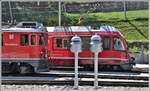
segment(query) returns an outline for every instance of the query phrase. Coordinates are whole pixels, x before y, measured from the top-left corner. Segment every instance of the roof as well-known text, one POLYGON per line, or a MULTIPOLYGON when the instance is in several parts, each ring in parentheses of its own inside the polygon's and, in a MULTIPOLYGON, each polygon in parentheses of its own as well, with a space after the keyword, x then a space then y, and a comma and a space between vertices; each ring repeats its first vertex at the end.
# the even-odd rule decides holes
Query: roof
POLYGON ((58 27, 47 27, 47 31, 50 32, 87 32, 91 31, 91 27, 89 26, 72 26, 66 27, 62 27, 56 26, 58 27))
POLYGON ((9 32, 43 32, 43 30, 41 29, 29 28, 20 28, 14 27, 12 28, 2 28, 2 31, 9 32))
POLYGON ((2 31, 9 32, 43 32, 44 31, 43 28, 44 28, 42 24, 35 22, 20 22, 20 23, 13 27, 6 28, 2 28, 2 31))
POLYGON ((93 29, 89 26, 70 26, 68 27, 47 27, 47 31, 50 32, 99 32, 97 31, 102 32, 119 32, 119 30, 114 27, 110 26, 102 26, 98 29, 93 29))

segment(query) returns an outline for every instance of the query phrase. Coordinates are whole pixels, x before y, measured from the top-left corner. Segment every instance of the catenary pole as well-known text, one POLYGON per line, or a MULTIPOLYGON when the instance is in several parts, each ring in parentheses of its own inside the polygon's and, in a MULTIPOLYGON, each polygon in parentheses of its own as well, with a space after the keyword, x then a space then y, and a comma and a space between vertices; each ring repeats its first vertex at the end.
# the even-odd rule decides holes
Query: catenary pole
POLYGON ((58 4, 59 3, 58 7, 59 5, 59 14, 58 12, 59 16, 58 14, 59 18, 59 28, 61 25, 61 0, 59 0, 58 4))
POLYGON ((2 47, 1 49, 2 39, 2 35, 1 37, 2 33, 2 7, 1 2, 2 4, 1 0, 0 1, 0 91, 1 89, 1 81, 2 83, 1 79, 2 75, 1 77, 2 73, 1 75, 2 71, 2 67, 1 63, 2 65, 1 60, 1 55, 2 51, 1 53, 2 49, 1 51, 2 47))

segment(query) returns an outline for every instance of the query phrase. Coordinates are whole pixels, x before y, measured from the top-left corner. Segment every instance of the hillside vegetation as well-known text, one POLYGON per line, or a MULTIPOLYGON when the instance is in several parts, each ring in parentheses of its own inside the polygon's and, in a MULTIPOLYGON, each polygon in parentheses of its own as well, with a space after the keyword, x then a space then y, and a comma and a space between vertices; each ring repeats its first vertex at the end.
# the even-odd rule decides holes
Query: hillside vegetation
POLYGON ((125 36, 126 40, 131 42, 132 41, 148 41, 148 10, 139 10, 135 11, 128 11, 127 14, 127 19, 125 19, 124 14, 124 12, 117 12, 101 13, 83 13, 79 14, 75 13, 65 13, 64 15, 67 19, 66 18, 68 25, 90 25, 95 27, 99 27, 100 25, 105 24, 113 26, 119 29, 124 36, 125 36))

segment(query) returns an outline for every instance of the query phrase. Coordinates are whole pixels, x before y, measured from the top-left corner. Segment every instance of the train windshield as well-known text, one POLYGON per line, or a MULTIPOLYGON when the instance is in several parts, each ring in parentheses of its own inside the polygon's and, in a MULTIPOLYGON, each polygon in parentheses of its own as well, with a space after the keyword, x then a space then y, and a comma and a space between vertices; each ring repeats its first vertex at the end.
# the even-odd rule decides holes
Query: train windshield
POLYGON ((120 38, 116 37, 114 37, 113 40, 113 49, 119 51, 124 51, 125 49, 124 45, 123 44, 123 43, 120 38))

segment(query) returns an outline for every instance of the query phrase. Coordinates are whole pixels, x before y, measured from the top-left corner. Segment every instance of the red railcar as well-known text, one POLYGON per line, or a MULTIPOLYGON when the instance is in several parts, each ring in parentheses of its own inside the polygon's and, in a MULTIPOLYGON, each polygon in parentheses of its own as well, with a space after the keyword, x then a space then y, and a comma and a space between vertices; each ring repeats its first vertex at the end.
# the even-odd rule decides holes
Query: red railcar
POLYGON ((81 37, 82 41, 82 51, 83 52, 79 53, 79 65, 82 66, 88 67, 92 67, 94 62, 94 55, 90 50, 90 40, 91 36, 95 34, 95 33, 101 36, 102 40, 102 44, 103 50, 100 54, 99 52, 99 67, 110 66, 114 68, 115 69, 119 67, 120 67, 125 70, 130 70, 132 67, 133 60, 130 60, 130 58, 127 45, 126 44, 124 37, 121 34, 116 28, 109 26, 102 26, 97 30, 89 28, 91 27, 79 26, 72 26, 70 27, 47 27, 48 33, 48 46, 49 62, 50 66, 73 66, 74 64, 74 55, 70 50, 70 46, 71 38, 75 35, 77 35, 81 37))
POLYGON ((13 72, 27 73, 43 71, 47 71, 48 69, 47 62, 48 64, 47 53, 47 32, 43 25, 39 23, 35 22, 22 22, 17 25, 18 26, 7 28, 3 28, 2 31, 2 72, 5 73, 10 73, 8 72, 15 73, 13 72))

